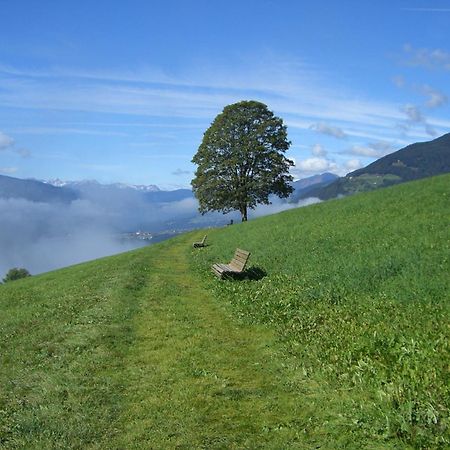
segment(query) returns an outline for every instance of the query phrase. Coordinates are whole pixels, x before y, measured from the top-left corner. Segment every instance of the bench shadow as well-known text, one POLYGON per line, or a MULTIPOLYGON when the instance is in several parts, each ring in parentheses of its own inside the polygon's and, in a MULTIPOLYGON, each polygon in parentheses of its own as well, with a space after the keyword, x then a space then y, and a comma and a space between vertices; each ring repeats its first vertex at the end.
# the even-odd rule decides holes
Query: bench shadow
POLYGON ((267 276, 267 272, 263 269, 259 267, 250 267, 241 273, 229 274, 232 276, 228 276, 226 277, 232 279, 237 280, 249 280, 256 281, 261 279, 267 276))

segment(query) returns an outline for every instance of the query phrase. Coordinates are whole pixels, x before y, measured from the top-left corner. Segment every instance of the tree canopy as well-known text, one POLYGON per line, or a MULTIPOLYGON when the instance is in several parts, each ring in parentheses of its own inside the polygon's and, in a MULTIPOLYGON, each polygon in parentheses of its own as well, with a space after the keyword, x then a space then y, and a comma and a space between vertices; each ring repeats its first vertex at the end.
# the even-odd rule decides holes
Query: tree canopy
POLYGON ((221 211, 225 213, 235 210, 240 211, 243 222, 247 220, 247 211, 254 208, 258 203, 270 204, 269 195, 273 194, 285 199, 294 190, 290 184, 293 179, 289 172, 293 162, 285 157, 284 153, 289 149, 290 143, 287 138, 287 130, 281 118, 274 115, 265 104, 255 101, 243 101, 226 106, 205 132, 201 145, 192 160, 198 166, 191 184, 199 203, 199 210, 203 214, 209 211, 221 211))
POLYGON ((23 268, 13 268, 8 271, 8 272, 3 280, 4 283, 31 276, 31 275, 27 269, 23 268))

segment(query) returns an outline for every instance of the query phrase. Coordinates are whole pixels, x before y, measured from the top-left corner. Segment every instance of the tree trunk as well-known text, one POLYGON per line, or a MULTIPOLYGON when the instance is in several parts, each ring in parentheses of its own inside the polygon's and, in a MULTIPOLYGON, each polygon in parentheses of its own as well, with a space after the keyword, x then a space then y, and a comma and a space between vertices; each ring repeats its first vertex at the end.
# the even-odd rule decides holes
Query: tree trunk
POLYGON ((241 214, 242 222, 243 222, 247 221, 248 217, 247 216, 247 206, 245 205, 246 206, 242 206, 240 210, 241 214))

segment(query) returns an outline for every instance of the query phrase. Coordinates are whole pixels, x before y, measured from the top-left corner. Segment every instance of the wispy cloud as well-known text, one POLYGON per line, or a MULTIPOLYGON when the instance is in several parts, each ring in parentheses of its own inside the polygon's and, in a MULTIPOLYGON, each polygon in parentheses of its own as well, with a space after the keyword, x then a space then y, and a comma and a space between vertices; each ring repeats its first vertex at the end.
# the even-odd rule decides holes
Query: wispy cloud
POLYGON ((347 160, 344 165, 345 169, 349 172, 351 172, 360 168, 363 167, 364 164, 358 159, 349 159, 351 160, 347 160))
POLYGON ((399 88, 403 88, 406 84, 405 78, 401 75, 397 75, 392 78, 392 82, 395 83, 393 84, 399 88))
POLYGON ((321 202, 321 199, 310 197, 299 201, 300 202, 295 203, 289 203, 281 200, 277 198, 272 199, 272 203, 268 205, 258 205, 255 210, 248 211, 250 218, 252 218, 264 216, 279 213, 283 211, 306 206, 321 202))
POLYGON ((323 157, 327 155, 327 152, 323 145, 319 144, 315 144, 312 146, 311 153, 316 157, 323 157))
POLYGON ((359 145, 361 144, 353 145, 341 153, 345 154, 374 158, 378 158, 387 154, 391 153, 396 150, 392 143, 385 141, 374 141, 376 142, 371 142, 365 145, 359 145))
POLYGON ((14 167, 0 167, 0 173, 5 174, 7 175, 16 173, 18 170, 18 168, 14 167))
POLYGON ((422 84, 416 85, 407 83, 403 76, 399 75, 392 79, 393 83, 400 89, 407 87, 411 90, 419 93, 427 98, 424 106, 430 109, 438 108, 447 104, 448 102, 448 98, 446 94, 438 89, 434 88, 428 84, 422 84))
POLYGON ((10 148, 14 145, 14 141, 11 137, 0 131, 0 150, 5 150, 10 148))
POLYGON ((131 73, 104 70, 101 74, 65 69, 53 69, 45 72, 8 70, 9 76, 3 76, 0 100, 3 105, 39 109, 57 109, 63 111, 84 111, 128 115, 132 117, 142 116, 175 117, 194 120, 203 125, 221 111, 224 105, 247 98, 254 98, 265 102, 278 114, 282 115, 289 127, 307 129, 313 124, 314 131, 339 138, 347 136, 340 123, 361 133, 369 127, 376 127, 380 136, 393 132, 392 124, 401 119, 397 105, 359 98, 357 94, 336 87, 317 70, 297 62, 275 61, 266 60, 252 64, 247 63, 230 71, 226 68, 207 67, 176 76, 163 74, 151 70, 135 71, 131 73))
POLYGON ((331 136, 336 138, 341 139, 345 138, 347 136, 345 132, 341 129, 338 127, 328 125, 324 123, 315 123, 310 126, 310 130, 311 129, 319 133, 331 136))
POLYGON ((444 105, 448 103, 448 99, 447 95, 440 91, 426 84, 420 86, 420 90, 424 95, 428 97, 428 98, 425 104, 427 108, 436 108, 444 105))
POLYGON ((21 127, 12 129, 15 133, 37 135, 61 135, 59 134, 68 135, 82 135, 115 136, 120 136, 125 137, 129 135, 125 132, 109 131, 94 129, 71 128, 63 127, 21 127))
POLYGON ((179 176, 187 175, 191 174, 191 172, 187 170, 183 170, 179 168, 176 169, 176 170, 172 172, 172 175, 179 176))
POLYGON ((416 8, 412 7, 408 7, 406 8, 402 8, 400 9, 404 11, 421 12, 436 12, 440 13, 445 12, 443 13, 448 12, 450 13, 450 8, 443 8, 423 7, 418 7, 416 8))
POLYGON ((384 155, 388 154, 392 152, 397 149, 396 148, 392 142, 385 141, 383 140, 379 140, 381 141, 377 141, 369 143, 368 145, 372 148, 379 152, 380 155, 384 155))
MULTIPOLYGON (((89 71, 66 68, 51 68, 41 71, 29 71, 0 67, 0 80, 2 87, 0 94, 0 104, 10 107, 71 112, 101 113, 120 116, 121 124, 116 126, 148 126, 145 122, 149 117, 155 118, 153 126, 164 128, 163 121, 175 130, 185 127, 202 132, 225 105, 244 99, 253 98, 264 102, 278 115, 282 116, 290 131, 311 130, 323 135, 341 139, 364 138, 374 140, 387 139, 401 141, 401 136, 396 129, 396 124, 405 120, 405 114, 396 103, 371 98, 347 88, 338 86, 317 68, 289 58, 282 59, 272 56, 238 64, 231 70, 226 67, 216 67, 204 64, 177 74, 168 74, 158 69, 144 68, 128 71, 113 70, 89 71)), ((74 134, 122 136, 131 131, 124 129, 117 130, 112 119, 88 127, 76 126, 21 127, 24 133, 74 134)), ((435 107, 444 100, 437 90, 429 90, 427 104, 435 107)), ((425 128, 407 126, 408 138, 428 135, 425 128)), ((157 137, 144 146, 155 146, 168 145, 167 140, 171 138, 167 135, 157 137)), ((430 118, 426 122, 429 128, 445 132, 445 126, 430 118)), ((141 137, 136 137, 131 146, 140 146, 141 137)))
POLYGON ((401 108, 402 112, 406 115, 406 121, 399 126, 406 131, 410 130, 412 126, 417 125, 423 125, 424 128, 427 135, 434 137, 438 135, 438 133, 428 121, 423 114, 419 107, 411 104, 407 104, 401 108))
POLYGON ((409 44, 404 45, 404 50, 407 56, 406 63, 413 66, 420 66, 428 68, 435 68, 439 69, 450 70, 450 52, 439 48, 434 49, 422 48, 415 48, 409 44))
POLYGON ((368 157, 377 157, 379 156, 379 152, 378 152, 374 149, 368 146, 354 145, 346 152, 353 155, 368 157))
POLYGON ((402 106, 402 112, 404 112, 408 119, 410 121, 414 123, 421 123, 425 121, 425 119, 423 115, 418 106, 410 104, 409 104, 402 106))
POLYGON ((17 147, 14 139, 8 135, 0 131, 0 151, 6 151, 15 153, 24 158, 30 157, 31 153, 31 152, 25 148, 17 147))

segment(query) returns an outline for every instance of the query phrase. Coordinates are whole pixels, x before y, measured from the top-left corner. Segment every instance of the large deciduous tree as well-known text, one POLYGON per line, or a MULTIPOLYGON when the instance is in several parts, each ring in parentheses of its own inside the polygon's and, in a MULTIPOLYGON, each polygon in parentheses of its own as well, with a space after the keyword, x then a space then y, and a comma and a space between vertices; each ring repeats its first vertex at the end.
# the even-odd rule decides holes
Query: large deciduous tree
POLYGON ((191 184, 199 203, 199 210, 203 214, 209 211, 221 211, 225 213, 235 210, 239 211, 243 221, 247 221, 247 211, 254 208, 258 203, 270 204, 269 195, 274 194, 285 199, 293 190, 290 183, 293 179, 289 172, 293 162, 284 156, 290 145, 287 136, 287 130, 281 118, 275 116, 263 103, 255 101, 242 101, 227 106, 215 119, 205 133, 201 144, 192 161, 198 166, 191 184))

